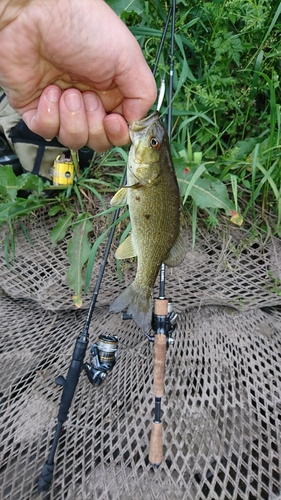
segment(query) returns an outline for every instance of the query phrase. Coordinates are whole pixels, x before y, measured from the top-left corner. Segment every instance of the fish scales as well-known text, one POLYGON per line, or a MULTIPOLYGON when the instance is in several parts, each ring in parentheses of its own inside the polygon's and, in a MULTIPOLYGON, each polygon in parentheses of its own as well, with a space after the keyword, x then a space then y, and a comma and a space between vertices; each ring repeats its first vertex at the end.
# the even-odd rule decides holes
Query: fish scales
POLYGON ((144 119, 130 124, 130 133, 132 144, 129 155, 127 169, 127 186, 120 189, 111 202, 112 206, 128 203, 132 227, 131 235, 121 244, 116 253, 116 258, 129 258, 137 255, 138 261, 137 272, 134 282, 110 305, 110 312, 119 312, 126 308, 140 328, 146 332, 150 329, 152 314, 152 302, 151 289, 154 284, 162 262, 166 263, 171 266, 177 265, 183 260, 185 252, 180 225, 181 217, 181 201, 177 182, 170 152, 168 137, 157 112, 144 119))
MULTIPOLYGON (((159 153, 164 166, 161 170, 161 174, 150 184, 143 185, 137 189, 128 189, 128 204, 130 211, 130 216, 133 229, 133 239, 134 245, 137 250, 138 262, 138 266, 136 282, 146 287, 152 287, 156 279, 160 267, 164 259, 177 238, 179 233, 180 217, 180 206, 177 185, 172 164, 166 148, 159 153)), ((130 172, 128 172, 128 185, 134 184, 135 180, 130 172)))

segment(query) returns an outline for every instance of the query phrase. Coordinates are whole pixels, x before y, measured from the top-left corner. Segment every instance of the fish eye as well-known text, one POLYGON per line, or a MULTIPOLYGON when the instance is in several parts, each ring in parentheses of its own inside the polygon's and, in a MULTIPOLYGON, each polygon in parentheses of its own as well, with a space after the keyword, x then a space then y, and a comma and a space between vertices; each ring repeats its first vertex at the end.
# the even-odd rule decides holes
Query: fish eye
POLYGON ((154 149, 158 149, 160 145, 159 141, 154 137, 152 137, 150 141, 150 146, 154 149))

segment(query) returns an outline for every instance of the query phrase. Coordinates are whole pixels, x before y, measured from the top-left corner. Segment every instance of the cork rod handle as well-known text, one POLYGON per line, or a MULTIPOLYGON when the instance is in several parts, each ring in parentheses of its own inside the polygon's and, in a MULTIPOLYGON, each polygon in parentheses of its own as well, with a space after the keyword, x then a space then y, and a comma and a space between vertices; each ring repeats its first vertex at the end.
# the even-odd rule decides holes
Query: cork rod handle
POLYGON ((164 375, 165 371, 166 349, 166 336, 162 334, 156 334, 154 342, 154 386, 153 391, 155 397, 163 397, 164 393, 164 375))
POLYGON ((162 463, 163 459, 163 455, 162 434, 162 422, 156 423, 157 422, 152 422, 152 426, 150 444, 149 457, 149 461, 152 465, 157 466, 158 466, 162 463))
MULTIPOLYGON (((167 345, 166 335, 162 334, 156 333, 154 343, 154 383, 153 390, 155 398, 155 419, 152 425, 150 445, 149 458, 150 463, 157 466, 160 465, 163 459, 162 432, 162 423, 160 419, 160 413, 161 399, 164 394, 164 381, 165 365, 167 345)), ((155 314, 163 316, 167 315, 168 307, 168 302, 165 298, 164 300, 157 299, 155 305, 155 314)))

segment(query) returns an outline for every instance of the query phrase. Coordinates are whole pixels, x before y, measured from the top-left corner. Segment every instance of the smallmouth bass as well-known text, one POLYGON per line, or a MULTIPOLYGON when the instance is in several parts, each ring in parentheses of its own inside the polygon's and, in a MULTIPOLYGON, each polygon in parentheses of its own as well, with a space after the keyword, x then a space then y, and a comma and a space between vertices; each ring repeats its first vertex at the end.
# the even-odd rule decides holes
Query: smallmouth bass
POLYGON ((167 133, 160 119, 158 112, 154 112, 144 119, 131 123, 129 129, 132 142, 128 158, 127 173, 127 185, 121 188, 111 200, 111 206, 117 206, 128 205, 132 227, 131 233, 116 251, 115 257, 119 259, 131 258, 137 256, 138 260, 136 277, 132 283, 111 303, 109 311, 115 314, 125 309, 144 332, 150 331, 152 316, 152 297, 151 290, 154 284, 162 262, 169 266, 177 266, 183 261, 185 250, 181 229, 181 199, 172 161, 167 133))

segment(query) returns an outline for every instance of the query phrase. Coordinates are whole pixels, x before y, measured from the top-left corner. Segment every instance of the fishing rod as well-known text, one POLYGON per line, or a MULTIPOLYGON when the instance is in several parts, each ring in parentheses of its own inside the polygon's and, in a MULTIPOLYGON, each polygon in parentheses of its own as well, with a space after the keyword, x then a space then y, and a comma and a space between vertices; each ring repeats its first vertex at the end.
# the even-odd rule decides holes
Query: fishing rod
MULTIPOLYGON (((159 298, 155 300, 153 320, 153 328, 155 332, 154 340, 154 347, 153 392, 155 400, 154 419, 152 423, 149 453, 149 462, 155 466, 159 466, 163 459, 163 425, 161 419, 161 402, 164 395, 164 385, 165 367, 167 347, 175 342, 171 335, 176 326, 177 315, 173 312, 172 305, 165 297, 165 264, 162 263, 160 271, 159 298)), ((171 16, 171 34, 170 57, 169 85, 168 90, 168 110, 167 131, 169 139, 171 139, 172 121, 172 103, 173 85, 174 63, 174 38, 175 26, 176 0, 172 0, 172 4, 170 8, 159 49, 162 49, 168 26, 171 16)), ((160 91, 157 109, 159 110, 161 106, 160 97, 161 93, 160 91)), ((156 61, 158 61, 160 56, 157 56, 156 61)))
MULTIPOLYGON (((56 384, 63 387, 59 410, 57 417, 57 423, 55 433, 47 460, 44 465, 38 481, 38 491, 44 491, 48 490, 53 478, 55 453, 58 446, 64 423, 68 419, 68 414, 79 379, 82 370, 84 370, 91 384, 98 387, 106 377, 108 372, 112 370, 115 365, 117 360, 118 342, 118 337, 114 335, 101 334, 97 342, 92 345, 91 350, 91 358, 90 363, 84 363, 84 360, 89 341, 89 329, 99 291, 112 242, 116 225, 121 208, 118 208, 115 213, 99 272, 92 297, 83 328, 76 341, 70 365, 66 377, 58 376, 55 380, 56 384)), ((122 185, 126 184, 126 174, 123 175, 122 185)))

